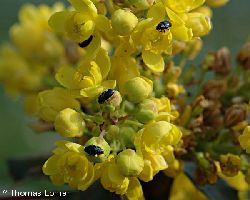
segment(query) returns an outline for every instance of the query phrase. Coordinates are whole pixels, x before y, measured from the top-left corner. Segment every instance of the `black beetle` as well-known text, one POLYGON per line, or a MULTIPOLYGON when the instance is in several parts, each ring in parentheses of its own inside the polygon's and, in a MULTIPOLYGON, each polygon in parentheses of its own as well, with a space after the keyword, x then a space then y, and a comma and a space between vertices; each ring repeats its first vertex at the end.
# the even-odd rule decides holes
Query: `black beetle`
POLYGON ((93 38, 92 34, 87 40, 85 40, 82 42, 78 44, 81 48, 87 47, 91 42, 93 38))
POLYGON ((98 103, 101 104, 102 104, 107 100, 114 94, 115 90, 111 89, 109 89, 105 91, 100 94, 98 98, 98 103))
POLYGON ((103 149, 101 147, 94 145, 88 145, 90 146, 86 146, 84 149, 84 151, 90 155, 95 156, 96 155, 100 155, 104 153, 103 149))
POLYGON ((161 32, 165 32, 165 30, 169 30, 169 28, 173 25, 168 21, 166 20, 161 22, 156 26, 156 30, 160 31, 161 32))

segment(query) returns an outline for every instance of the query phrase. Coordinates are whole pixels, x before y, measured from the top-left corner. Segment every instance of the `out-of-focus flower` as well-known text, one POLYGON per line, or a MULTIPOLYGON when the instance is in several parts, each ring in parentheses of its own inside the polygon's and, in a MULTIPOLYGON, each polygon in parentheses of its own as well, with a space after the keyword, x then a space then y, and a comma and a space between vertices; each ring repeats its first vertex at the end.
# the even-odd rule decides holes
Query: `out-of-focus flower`
POLYGON ((250 69, 250 41, 249 41, 245 43, 241 48, 238 54, 237 59, 238 63, 246 70, 250 69))
POLYGON ((247 115, 247 105, 241 104, 240 105, 236 104, 227 109, 225 113, 225 117, 224 122, 225 120, 225 126, 228 127, 234 126, 241 122, 245 120, 247 115))
POLYGON ((228 4, 229 0, 206 0, 206 4, 207 4, 212 7, 219 7, 224 6, 227 2, 228 4))
POLYGON ((239 139, 240 144, 243 149, 246 150, 247 153, 250 153, 250 126, 247 126, 244 130, 242 135, 240 135, 238 139, 239 139))
POLYGON ((222 173, 226 176, 232 177, 233 176, 237 175, 241 167, 241 160, 239 156, 231 154, 226 154, 228 155, 221 155, 220 158, 220 166, 222 173))
POLYGON ((225 75, 229 73, 231 68, 231 57, 229 49, 225 47, 223 47, 213 54, 212 54, 214 57, 214 61, 209 65, 209 69, 210 68, 216 72, 216 73, 220 74, 225 75))
POLYGON ((83 146, 75 143, 64 141, 59 141, 56 143, 57 147, 54 151, 54 155, 47 160, 43 166, 43 172, 47 175, 49 175, 53 183, 57 185, 61 185, 67 183, 72 187, 79 190, 85 190, 93 183, 94 179, 94 167, 92 163, 88 161, 83 152, 83 146))
POLYGON ((68 91, 62 88, 53 88, 55 89, 47 90, 43 91, 38 94, 38 113, 41 118, 42 119, 46 121, 54 121, 58 113, 62 110, 67 108, 71 108, 76 110, 80 110, 80 103, 75 99, 73 97, 68 91))
POLYGON ((225 81, 223 80, 210 80, 204 85, 203 90, 203 92, 204 96, 208 99, 216 100, 220 98, 226 90, 227 86, 225 81))
POLYGON ((197 188, 187 176, 183 173, 180 173, 174 180, 174 182, 172 186, 170 196, 170 200, 182 200, 184 199, 189 200, 208 200, 208 196, 207 198, 201 191, 200 192, 197 188), (182 187, 179 186, 181 185, 182 187))
POLYGON ((202 47, 202 40, 199 38, 193 38, 192 40, 188 41, 185 48, 184 47, 184 52, 187 56, 188 59, 192 60, 197 56, 200 51, 202 47))

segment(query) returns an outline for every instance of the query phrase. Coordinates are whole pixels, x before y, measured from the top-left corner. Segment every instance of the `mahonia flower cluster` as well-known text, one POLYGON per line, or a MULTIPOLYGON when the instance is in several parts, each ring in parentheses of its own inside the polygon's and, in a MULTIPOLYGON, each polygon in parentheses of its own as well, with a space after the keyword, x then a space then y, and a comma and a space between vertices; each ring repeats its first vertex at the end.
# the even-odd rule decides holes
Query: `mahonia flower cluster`
POLYGON ((30 127, 41 132, 48 130, 55 131, 65 139, 57 141, 53 154, 43 165, 43 171, 55 185, 67 184, 75 189, 84 191, 98 180, 106 190, 131 200, 145 199, 141 183, 152 181, 161 170, 166 176, 174 178, 169 199, 209 199, 194 185, 214 184, 221 177, 231 186, 239 191, 239 195, 245 195, 250 183, 250 168, 249 155, 250 151, 249 94, 249 76, 250 72, 249 41, 242 47, 237 58, 239 66, 232 69, 230 51, 225 47, 207 54, 199 66, 192 65, 187 67, 187 62, 194 59, 202 47, 202 36, 208 35, 211 30, 212 7, 224 6, 229 0, 128 0, 124 1, 70 0, 71 8, 56 4, 52 7, 42 6, 36 7, 29 5, 22 7, 19 16, 19 22, 10 29, 11 43, 2 47, 0 54, 0 80, 9 92, 22 94, 25 98, 25 107, 38 121, 30 127), (194 180, 191 181, 184 171, 186 160, 195 163, 194 180), (180 55, 180 60, 173 59, 175 55, 180 55), (5 76, 12 73, 12 78, 5 76), (205 78, 208 73, 210 78, 205 78))
POLYGON ((119 195, 124 195, 129 199, 144 199, 140 181, 149 182, 160 170, 165 170, 175 161, 174 148, 180 142, 182 134, 180 128, 173 123, 178 115, 177 110, 172 106, 169 98, 162 96, 167 90, 172 91, 174 97, 180 92, 174 92, 176 87, 183 91, 182 87, 176 85, 180 72, 176 71, 173 66, 169 68, 166 77, 173 73, 176 78, 161 78, 166 84, 166 90, 154 92, 155 81, 159 85, 161 80, 157 78, 165 69, 164 57, 171 57, 174 41, 184 42, 185 43, 209 33, 211 29, 210 16, 195 10, 203 5, 205 1, 185 1, 181 2, 169 1, 142 2, 130 1, 124 3, 110 2, 110 7, 100 6, 103 2, 93 2, 89 0, 69 0, 73 8, 60 11, 52 15, 49 20, 50 27, 61 37, 66 37, 80 46, 84 51, 81 61, 77 65, 71 66, 64 65, 59 67, 55 74, 55 78, 61 86, 40 92, 37 98, 37 114, 43 120, 54 125, 55 130, 64 137, 79 138, 78 142, 59 141, 52 157, 47 160, 43 167, 44 173, 50 176, 53 183, 58 184, 68 183, 71 187, 81 190, 85 190, 99 178, 104 188, 119 195))

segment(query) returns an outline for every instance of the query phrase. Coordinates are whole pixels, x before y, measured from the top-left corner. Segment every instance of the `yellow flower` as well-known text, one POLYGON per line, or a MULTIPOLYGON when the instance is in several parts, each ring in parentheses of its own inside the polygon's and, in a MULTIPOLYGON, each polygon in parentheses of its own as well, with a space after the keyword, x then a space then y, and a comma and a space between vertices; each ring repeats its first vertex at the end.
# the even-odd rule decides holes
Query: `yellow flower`
POLYGON ((95 22, 97 15, 97 10, 94 4, 89 0, 70 0, 68 1, 72 4, 75 9, 74 11, 65 11, 57 12, 53 15, 51 16, 49 20, 49 24, 53 30, 57 32, 61 32, 61 33, 65 32, 69 38, 79 43, 84 41, 88 39, 94 32, 95 26, 95 22))
POLYGON ((121 195, 126 193, 127 190, 129 185, 129 178, 122 175, 117 165, 114 160, 113 158, 111 161, 112 162, 107 163, 104 168, 101 175, 101 183, 105 189, 109 190, 110 192, 114 192, 121 195))
POLYGON ((71 39, 78 43, 82 48, 87 47, 86 50, 87 54, 85 56, 85 60, 91 60, 95 56, 99 49, 101 45, 101 38, 99 33, 100 31, 105 32, 111 29, 110 21, 103 15, 97 15, 97 9, 94 4, 91 0, 69 0, 70 4, 76 9, 72 11, 64 11, 58 12, 51 16, 49 20, 49 24, 53 30, 59 33, 65 33, 71 39))
POLYGON ((64 183, 68 183, 72 187, 76 189, 84 191, 93 183, 94 179, 94 167, 92 163, 88 161, 83 152, 83 146, 78 144, 66 141, 59 141, 56 143, 57 147, 54 151, 54 155, 47 160, 43 166, 43 170, 44 174, 49 175, 53 183, 57 185, 61 185, 64 183))
POLYGON ((54 123, 56 131, 60 134, 65 137, 78 137, 82 136, 84 128, 85 128, 85 123, 81 114, 70 108, 66 108, 58 113, 55 119, 55 123, 54 123))
MULTIPOLYGON (((172 0, 155 3, 149 10, 147 16, 148 18, 139 22, 132 34, 132 37, 134 41, 136 46, 143 45, 142 54, 143 61, 146 65, 150 69, 154 72, 162 72, 164 69, 164 61, 162 57, 162 53, 168 54, 172 54, 172 40, 188 41, 192 39, 193 35, 198 32, 196 27, 192 26, 192 22, 198 19, 190 16, 189 23, 188 25, 180 15, 187 15, 189 11, 190 11, 202 5, 205 1, 170 1, 172 0), (157 30, 156 27, 168 16, 170 24, 170 27, 163 30, 157 30), (193 32, 192 28, 196 28, 193 32)), ((199 30, 204 27, 199 26, 199 30)), ((202 20, 204 18, 197 18, 202 20)))
POLYGON ((58 38, 54 34, 50 32, 49 27, 47 22, 50 16, 53 12, 58 11, 63 9, 63 4, 55 4, 52 8, 45 5, 38 6, 36 7, 32 5, 28 4, 21 8, 19 15, 19 22, 13 25, 10 29, 10 35, 11 39, 21 52, 20 53, 29 59, 36 62, 47 63, 51 64, 51 62, 58 62, 59 58, 63 57, 63 47, 58 38))
POLYGON ((143 129, 140 130, 137 134, 137 138, 141 138, 137 141, 140 142, 136 144, 138 147, 144 149, 149 152, 155 152, 162 153, 166 149, 168 145, 176 145, 179 141, 182 135, 181 131, 174 125, 168 122, 164 121, 159 121, 155 122, 152 122, 148 124, 145 125, 143 129))
POLYGON ((114 80, 105 80, 109 72, 110 68, 110 62, 109 57, 107 53, 104 49, 100 49, 95 60, 90 62, 80 64, 77 68, 67 67, 61 67, 56 75, 56 80, 62 85, 72 91, 70 92, 78 97, 94 97, 102 92, 107 89, 115 87, 116 83, 114 80))
POLYGON ((242 135, 240 135, 238 139, 239 139, 240 144, 242 148, 246 150, 247 153, 250 153, 250 126, 247 126, 244 130, 242 135))
POLYGON ((42 69, 42 67, 35 65, 33 65, 31 69, 31 67, 27 61, 23 58, 13 46, 9 45, 6 45, 1 48, 0 53, 0 79, 5 85, 6 89, 10 94, 15 95, 20 92, 30 92, 40 90, 42 85, 42 80, 43 76, 46 71, 42 69), (11 79, 10 77, 11 74, 11 79))
POLYGON ((229 0, 206 0, 206 4, 207 4, 212 7, 218 7, 223 6, 229 2, 229 0))
POLYGON ((62 110, 66 108, 71 108, 76 110, 80 110, 80 103, 72 97, 72 95, 66 90, 62 88, 53 88, 55 89, 47 90, 43 91, 38 94, 38 113, 40 118, 46 121, 54 121, 58 113, 62 110))
POLYGON ((183 173, 181 173, 175 178, 171 189, 170 196, 170 200, 208 200, 208 196, 207 198, 201 191, 199 191, 189 178, 183 173))

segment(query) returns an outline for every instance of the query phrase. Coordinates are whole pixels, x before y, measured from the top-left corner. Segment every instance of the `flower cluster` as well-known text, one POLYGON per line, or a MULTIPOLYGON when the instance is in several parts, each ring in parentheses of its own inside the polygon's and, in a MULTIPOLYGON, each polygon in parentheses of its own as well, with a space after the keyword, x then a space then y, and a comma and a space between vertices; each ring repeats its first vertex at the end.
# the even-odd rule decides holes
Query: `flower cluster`
POLYGON ((246 192, 247 183, 250 183, 250 162, 248 156, 250 152, 249 94, 250 82, 249 78, 250 70, 249 41, 243 46, 237 58, 239 66, 232 68, 230 51, 225 47, 207 54, 199 66, 186 62, 194 59, 202 47, 202 36, 208 35, 211 30, 212 7, 224 6, 229 0, 128 0, 124 1, 80 0, 69 0, 70 8, 57 4, 52 7, 27 5, 22 8, 19 15, 19 22, 10 28, 11 43, 2 47, 0 53, 0 79, 9 93, 21 93, 25 98, 25 107, 38 121, 30 126, 35 130, 41 132, 49 130, 56 132, 66 139, 57 142, 53 154, 43 165, 43 171, 55 185, 69 184, 74 189, 85 191, 98 179, 105 189, 130 200, 144 199, 142 183, 152 181, 157 173, 163 171, 165 175, 174 179, 172 186, 170 199, 207 199, 207 196, 197 189, 185 174, 183 169, 187 161, 194 163, 196 167, 192 181, 200 185, 216 183, 219 177, 225 180, 233 187, 241 192, 246 192), (235 179, 242 182, 241 186, 235 183, 235 179), (178 188, 183 183, 186 187, 178 188))

